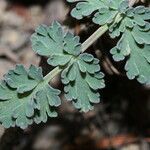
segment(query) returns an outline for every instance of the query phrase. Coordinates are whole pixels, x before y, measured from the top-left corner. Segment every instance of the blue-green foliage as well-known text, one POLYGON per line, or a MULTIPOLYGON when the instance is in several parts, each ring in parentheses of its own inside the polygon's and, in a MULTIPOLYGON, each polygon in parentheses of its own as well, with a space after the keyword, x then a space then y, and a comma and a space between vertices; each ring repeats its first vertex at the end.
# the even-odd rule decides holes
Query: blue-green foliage
POLYGON ((73 102, 74 106, 82 111, 86 112, 92 109, 93 108, 93 104, 91 103, 98 103, 100 100, 100 96, 98 92, 98 89, 100 89, 104 87, 104 83, 103 76, 104 76, 100 71, 99 61, 96 59, 91 55, 85 53, 80 55, 81 51, 81 45, 79 42, 79 37, 77 36, 73 36, 73 34, 69 32, 64 33, 61 26, 58 22, 54 22, 51 27, 41 26, 37 29, 35 34, 33 34, 32 38, 33 48, 39 55, 43 55, 48 57, 48 63, 53 66, 63 66, 69 63, 69 64, 66 69, 62 72, 61 77, 62 77, 62 81, 65 85, 64 89, 67 101, 68 100, 73 100, 73 102), (89 93, 89 95, 86 94, 89 93), (91 83, 94 82, 93 84, 91 83), (94 86, 95 83, 95 88, 94 86))
MULTIPOLYGON (((100 95, 97 91, 105 86, 103 78, 104 76, 100 71, 99 61, 91 55, 87 54, 81 54, 81 45, 79 42, 79 37, 74 35, 69 32, 64 33, 61 26, 58 22, 54 22, 50 27, 43 25, 39 26, 36 30, 31 39, 32 43, 33 50, 40 55, 48 57, 48 64, 62 68, 62 81, 65 85, 64 90, 66 94, 66 98, 73 101, 74 106, 82 111, 87 112, 93 108, 93 103, 98 103, 100 100, 100 95)), ((17 65, 15 69, 10 71, 4 76, 4 80, 0 84, 0 122, 3 126, 7 128, 17 126, 23 128, 23 129, 35 122, 35 123, 46 122, 49 117, 56 117, 57 115, 56 108, 61 105, 61 101, 59 97, 60 91, 51 87, 48 83, 47 78, 44 78, 42 74, 42 69, 34 66, 32 66, 28 69, 26 69, 21 65, 17 65)))
POLYGON ((72 0, 68 0, 68 2, 78 2, 75 8, 71 11, 72 16, 78 19, 82 19, 84 16, 88 16, 93 13, 96 13, 93 17, 93 22, 100 25, 105 25, 105 23, 108 27, 111 38, 120 37, 121 37, 116 46, 110 51, 115 61, 121 61, 125 59, 126 56, 127 58, 127 62, 125 66, 125 70, 127 71, 127 75, 129 79, 134 79, 136 78, 140 83, 149 84, 150 84, 150 21, 150 8, 146 8, 143 6, 139 6, 134 8, 128 6, 128 1, 126 0, 78 0, 76 1, 72 0), (100 5, 97 4, 99 3, 100 5), (92 8, 90 9, 87 8, 92 8))
POLYGON ((60 92, 59 90, 54 89, 44 81, 42 74, 41 69, 34 66, 31 66, 28 70, 26 69, 21 65, 17 65, 15 69, 10 71, 5 75, 5 79, 0 83, 0 121, 3 126, 7 128, 17 126, 23 128, 23 129, 34 122, 38 123, 42 122, 46 122, 48 117, 56 117, 57 115, 55 108, 59 106, 61 103, 60 98, 57 96, 61 93, 60 92))
MULTIPOLYGON (((71 11, 72 16, 78 19, 81 19, 86 16, 87 17, 94 13, 93 22, 100 25, 106 25, 109 30, 109 34, 111 38, 121 37, 120 38, 116 46, 110 51, 115 61, 121 61, 126 58, 125 70, 129 79, 136 79, 141 83, 150 84, 150 13, 150 9, 140 6, 134 8, 128 6, 128 0, 68 0, 68 2, 77 2, 76 7, 71 11)), ((37 28, 31 39, 33 50, 38 54, 42 56, 46 56, 48 64, 57 67, 56 69, 61 70, 61 80, 64 85, 64 90, 65 96, 68 101, 72 101, 74 107, 83 112, 86 112, 93 109, 93 105, 100 102, 100 97, 99 90, 105 87, 104 79, 104 74, 100 71, 99 60, 90 54, 82 53, 82 48, 79 37, 69 32, 64 32, 60 24, 56 21, 50 26, 42 25, 37 28)), ((57 115, 56 108, 62 104, 59 96, 61 92, 57 89, 52 88, 48 83, 53 77, 47 78, 42 76, 42 69, 31 65, 32 66, 28 69, 21 65, 17 65, 15 69, 8 72, 0 83, 0 123, 7 128, 17 126, 23 128, 23 129, 35 122, 35 123, 46 122, 49 117, 56 117, 57 115)))

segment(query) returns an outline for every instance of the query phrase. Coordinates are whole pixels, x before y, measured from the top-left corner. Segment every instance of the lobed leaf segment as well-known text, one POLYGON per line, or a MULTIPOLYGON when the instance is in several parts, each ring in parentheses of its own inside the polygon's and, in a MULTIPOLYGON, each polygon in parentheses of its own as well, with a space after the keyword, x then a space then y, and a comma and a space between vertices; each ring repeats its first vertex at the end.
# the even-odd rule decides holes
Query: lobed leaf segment
POLYGON ((42 122, 46 122, 48 117, 56 117, 57 113, 55 109, 57 107, 61 104, 60 98, 58 96, 60 93, 60 91, 53 88, 45 82, 43 77, 41 68, 38 68, 34 66, 32 66, 27 70, 21 65, 17 65, 15 69, 14 70, 10 70, 5 76, 5 77, 4 81, 1 81, 0 86, 0 121, 4 127, 8 128, 10 127, 14 127, 15 125, 22 128, 26 128, 26 127, 34 122, 38 123, 42 122))

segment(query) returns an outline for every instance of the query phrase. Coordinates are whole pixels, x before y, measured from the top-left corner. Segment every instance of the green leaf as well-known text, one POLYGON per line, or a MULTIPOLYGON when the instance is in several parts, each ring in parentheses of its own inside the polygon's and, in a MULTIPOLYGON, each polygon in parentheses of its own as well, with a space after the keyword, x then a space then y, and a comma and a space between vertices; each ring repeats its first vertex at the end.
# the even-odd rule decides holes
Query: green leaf
POLYGON ((67 100, 73 101, 73 106, 74 104, 75 108, 79 109, 84 112, 86 112, 93 109, 93 103, 99 103, 100 101, 100 95, 98 91, 98 89, 104 88, 105 86, 103 78, 104 77, 103 73, 100 72, 99 60, 94 58, 92 55, 85 53, 84 54, 80 54, 80 55, 68 68, 63 71, 61 75, 62 79, 62 81, 65 85, 65 86, 64 90, 66 94, 65 95, 67 100))
POLYGON ((132 31, 133 32, 131 32, 133 36, 135 41, 139 44, 150 44, 150 27, 148 31, 148 29, 145 30, 146 27, 140 28, 142 27, 136 26, 135 26, 132 31))
POLYGON ((116 47, 115 45, 115 47, 111 49, 110 53, 113 55, 113 59, 116 61, 120 61, 125 59, 126 56, 130 55, 130 54, 132 50, 132 48, 130 46, 129 41, 131 40, 130 37, 130 32, 125 32, 122 36, 120 40, 118 42, 116 47))
POLYGON ((4 101, 9 99, 12 98, 12 94, 10 93, 8 87, 7 89, 5 85, 1 83, 0 86, 0 100, 3 100, 4 101))
POLYGON ((39 107, 37 107, 39 111, 36 114, 34 118, 34 120, 36 123, 45 122, 43 123, 47 122, 48 117, 57 117, 57 113, 55 109, 55 107, 57 107, 61 105, 61 101, 58 95, 61 93, 60 91, 55 89, 48 85, 46 85, 43 89, 39 90, 36 94, 36 98, 37 106, 39 107))
POLYGON ((53 66, 59 66, 57 65, 63 66, 67 64, 71 59, 73 57, 75 57, 79 55, 81 51, 81 45, 79 42, 79 37, 77 36, 75 36, 71 33, 70 32, 64 33, 61 26, 58 22, 53 22, 52 26, 48 27, 49 26, 42 25, 35 30, 37 31, 33 34, 31 39, 32 43, 33 50, 37 53, 42 56, 47 56, 48 58, 48 63, 53 66))
POLYGON ((114 60, 119 61, 124 59, 126 55, 128 58, 125 67, 126 72, 127 70, 127 75, 129 79, 134 79, 136 78, 140 83, 145 84, 150 84, 150 45, 146 44, 140 45, 136 42, 131 32, 127 30, 123 35, 121 39, 118 43, 116 47, 111 50, 111 52, 113 55, 114 60))
POLYGON ((33 90, 39 83, 43 81, 42 71, 41 68, 37 68, 34 66, 32 66, 28 69, 30 70, 26 70, 23 65, 17 65, 15 69, 16 70, 10 70, 5 76, 5 80, 10 87, 12 88, 16 88, 18 93, 23 93, 33 90))
POLYGON ((96 13, 93 19, 93 22, 100 25, 103 25, 107 23, 108 24, 112 23, 118 12, 117 10, 113 10, 112 8, 112 10, 108 8, 101 8, 98 13, 96 13))
POLYGON ((103 0, 66 0, 69 2, 80 2, 78 3, 77 3, 76 7, 72 10, 71 15, 77 19, 81 19, 86 16, 88 16, 94 12, 95 11, 99 10, 101 8, 105 7, 103 0))
MULTIPOLYGON (((150 33, 150 25, 148 21, 150 20, 150 10, 149 8, 141 7, 143 6, 139 6, 135 8, 128 8, 125 13, 124 13, 122 18, 118 24, 118 22, 109 26, 110 36, 113 38, 120 36, 121 33, 125 32, 126 29, 134 30, 133 33, 133 34, 135 37, 135 38, 140 35, 141 36, 144 38, 148 38, 150 33), (137 10, 140 8, 142 8, 142 11, 138 13, 137 14, 137 10)), ((146 42, 144 41, 139 40, 137 41, 140 45, 142 42, 148 44, 150 43, 146 40, 146 42)))
POLYGON ((69 2, 78 2, 75 8, 72 10, 71 15, 77 19, 82 19, 83 17, 91 15, 92 13, 96 13, 95 14, 93 18, 93 22, 97 24, 103 25, 107 23, 108 24, 112 23, 118 12, 123 13, 125 13, 124 12, 128 6, 128 1, 126 0, 112 0, 114 1, 106 0, 66 0, 69 2))
POLYGON ((34 97, 29 96, 26 94, 21 94, 23 95, 18 94, 16 90, 11 88, 4 82, 2 82, 1 85, 2 86, 4 87, 11 97, 8 98, 10 99, 5 100, 1 98, 0 101, 0 121, 4 127, 8 128, 10 127, 14 127, 15 125, 21 127, 21 128, 25 128, 33 122, 31 118, 34 114, 34 108, 35 103, 33 99, 34 97))
POLYGON ((150 33, 150 23, 148 22, 150 19, 150 9, 142 6, 139 6, 135 8, 128 8, 126 12, 125 11, 124 16, 120 22, 112 25, 109 27, 110 35, 112 38, 120 36, 122 34, 121 38, 118 42, 116 46, 111 50, 111 54, 113 54, 113 57, 115 61, 119 61, 124 60, 126 56, 128 56, 126 65, 125 66, 125 70, 127 71, 127 75, 129 79, 135 79, 135 78, 141 83, 146 84, 150 84, 150 33))
POLYGON ((114 22, 115 18, 119 12, 121 14, 125 12, 128 7, 128 1, 118 0, 112 0, 114 1, 110 1, 105 4, 105 7, 99 9, 97 13, 94 15, 93 22, 100 25, 108 24, 108 26, 114 22))
POLYGON ((41 122, 41 121, 45 122, 46 121, 48 116, 53 117, 57 115, 55 108, 59 106, 60 104, 60 100, 58 96, 60 93, 60 91, 52 88, 44 80, 41 73, 41 69, 34 66, 31 66, 29 70, 27 70, 22 66, 18 65, 15 70, 11 70, 6 76, 5 80, 0 83, 0 121, 3 126, 7 128, 17 126, 23 128, 23 129, 30 125, 35 121, 37 123, 41 122), (24 80, 25 78, 26 83, 26 85, 24 81, 21 83, 20 77, 24 77, 21 79, 24 80), (8 78, 12 80, 14 82, 8 82, 8 78), (19 88, 12 83, 14 83, 18 84, 19 88), (28 84, 32 86, 32 88, 28 88, 28 84), (28 76, 30 78, 27 78, 27 74, 28 76), (17 90, 20 88, 22 90, 17 90), (34 79, 36 82, 33 82, 34 79), (41 81, 39 82, 37 83, 37 81, 41 81))
POLYGON ((125 70, 127 71, 127 75, 129 79, 132 79, 137 78, 138 81, 143 84, 150 84, 150 45, 146 45, 146 44, 140 47, 137 44, 134 40, 135 39, 131 38, 130 39, 129 43, 132 50, 129 58, 125 66, 125 70))

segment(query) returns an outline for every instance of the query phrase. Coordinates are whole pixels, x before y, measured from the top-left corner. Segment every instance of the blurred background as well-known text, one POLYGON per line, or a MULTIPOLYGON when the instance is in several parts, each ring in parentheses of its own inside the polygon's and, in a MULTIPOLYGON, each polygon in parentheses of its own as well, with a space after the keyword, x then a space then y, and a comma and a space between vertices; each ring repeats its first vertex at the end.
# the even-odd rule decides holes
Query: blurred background
MULTIPOLYGON (((135 81, 131 81, 126 78, 124 70, 124 62, 116 63, 112 60, 109 50, 116 44, 117 39, 111 40, 106 33, 102 38, 98 40, 95 44, 88 49, 88 52, 93 54, 96 57, 100 59, 103 72, 105 72, 106 88, 101 91, 102 99, 100 104, 96 105, 94 110, 85 114, 80 113, 76 110, 68 103, 67 103, 62 94, 63 104, 59 110, 59 117, 54 119, 50 119, 46 124, 34 125, 31 126, 25 130, 22 130, 18 128, 11 128, 6 130, 0 125, 0 150, 150 150, 150 87, 142 86, 135 81)), ((2 79, 4 74, 10 69, 14 68, 16 64, 23 64, 28 67, 32 64, 42 67, 45 75, 52 68, 46 64, 46 58, 37 56, 32 50, 30 40, 31 35, 39 24, 45 24, 50 25, 52 21, 57 20, 63 24, 65 30, 69 30, 74 33, 81 36, 81 43, 92 34, 98 27, 92 23, 90 18, 86 18, 81 21, 77 21, 70 16, 71 6, 64 1, 66 0, 0 0, 0 79, 2 79)), ((53 81, 53 85, 63 89, 59 81, 59 76, 53 81)), ((137 0, 137 6, 141 3, 146 6, 149 6, 150 1, 137 0)))

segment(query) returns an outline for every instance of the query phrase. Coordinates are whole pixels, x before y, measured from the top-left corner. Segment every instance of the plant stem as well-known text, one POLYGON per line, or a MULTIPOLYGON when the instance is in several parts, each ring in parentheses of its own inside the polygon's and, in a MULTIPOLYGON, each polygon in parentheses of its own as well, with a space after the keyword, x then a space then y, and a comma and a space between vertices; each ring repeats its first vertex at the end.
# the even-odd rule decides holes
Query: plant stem
POLYGON ((82 50, 80 51, 85 52, 83 51, 87 50, 87 48, 88 48, 100 37, 108 30, 108 26, 107 25, 103 25, 105 26, 102 26, 91 35, 82 45, 82 50))
POLYGON ((57 67, 55 68, 47 74, 44 78, 44 82, 45 82, 49 83, 56 75, 60 73, 63 69, 59 67, 57 67))

